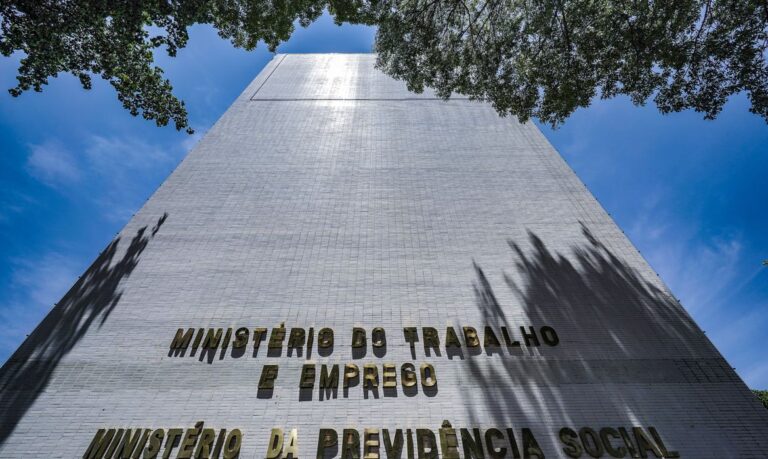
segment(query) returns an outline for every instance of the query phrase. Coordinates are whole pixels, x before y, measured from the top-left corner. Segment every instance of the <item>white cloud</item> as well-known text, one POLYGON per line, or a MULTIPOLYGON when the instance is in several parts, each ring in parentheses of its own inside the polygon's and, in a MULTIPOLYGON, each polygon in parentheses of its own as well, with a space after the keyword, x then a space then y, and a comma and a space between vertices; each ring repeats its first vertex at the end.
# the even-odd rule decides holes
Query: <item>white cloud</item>
POLYGON ((129 218, 162 180, 184 153, 195 144, 201 135, 186 138, 167 148, 132 137, 91 135, 85 138, 80 146, 65 148, 59 141, 50 141, 31 147, 27 168, 30 175, 47 185, 56 189, 69 197, 80 201, 88 199, 101 209, 102 216, 109 220, 123 222, 129 218))
POLYGON ((742 234, 734 230, 712 236, 694 220, 687 220, 662 212, 663 204, 670 197, 660 192, 650 196, 638 208, 628 232, 633 242, 642 249, 645 257, 721 352, 736 369, 742 378, 753 387, 768 388, 768 364, 754 354, 755 346, 764 341, 765 330, 768 326, 768 305, 748 302, 743 295, 763 269, 745 253, 745 243, 742 234))
POLYGON ((768 323, 768 309, 755 305, 756 307, 748 311, 741 313, 735 313, 731 311, 723 311, 723 317, 721 322, 710 334, 713 340, 723 349, 737 349, 741 347, 748 347, 753 339, 763 336, 765 328, 768 323))
POLYGON ((740 234, 736 231, 708 238, 695 222, 682 220, 660 210, 668 197, 661 188, 654 192, 649 194, 636 211, 634 220, 629 226, 628 232, 632 241, 642 250, 644 256, 689 311, 701 319, 718 313, 721 306, 729 296, 736 294, 741 285, 741 266, 743 242, 740 234))
POLYGON ((86 142, 85 156, 87 160, 90 177, 99 190, 98 196, 94 198, 103 210, 103 215, 107 220, 124 222, 136 211, 152 190, 148 182, 163 179, 163 171, 169 171, 171 166, 175 161, 177 150, 167 150, 134 138, 91 136, 86 142))
POLYGON ((50 252, 38 258, 18 261, 12 276, 12 284, 24 288, 29 294, 29 298, 33 303, 43 305, 50 305, 62 297, 68 287, 72 285, 77 275, 77 263, 60 253, 56 252, 50 252))
POLYGON ((734 287, 740 272, 739 265, 743 245, 739 235, 698 242, 684 240, 673 243, 672 247, 661 245, 649 255, 660 271, 668 272, 667 279, 680 299, 689 310, 705 317, 712 314, 717 314, 720 306, 730 296, 736 293, 734 287))
POLYGON ((0 306, 0 323, 4 323, 4 330, 0 337, 0 361, 5 361, 24 339, 43 318, 56 302, 60 300, 75 281, 82 268, 75 260, 57 252, 50 252, 39 257, 12 261, 12 276, 7 290, 12 293, 0 306))
POLYGON ((5 192, 6 196, 0 197, 0 207, 3 211, 0 214, 0 223, 8 223, 13 221, 15 217, 25 212, 28 208, 39 205, 39 201, 24 193, 10 189, 6 189, 5 192))
POLYGON ((162 163, 170 160, 170 155, 160 148, 137 139, 114 137, 92 136, 87 139, 85 153, 93 173, 104 175, 119 174, 126 170, 131 171, 150 169, 158 163, 162 163))
MULTIPOLYGON (((767 390, 768 386, 766 383, 768 380, 768 362, 760 362, 749 366, 741 371, 740 372, 748 386, 755 389, 767 390)), ((738 367, 737 370, 741 370, 738 367)))
POLYGON ((73 183, 78 181, 82 174, 76 158, 66 149, 60 143, 53 141, 49 141, 42 144, 30 146, 30 154, 27 160, 27 169, 32 176, 52 187, 57 187, 73 183))
POLYGON ((186 137, 181 143, 181 147, 184 153, 190 152, 204 136, 207 130, 198 130, 193 134, 186 137))

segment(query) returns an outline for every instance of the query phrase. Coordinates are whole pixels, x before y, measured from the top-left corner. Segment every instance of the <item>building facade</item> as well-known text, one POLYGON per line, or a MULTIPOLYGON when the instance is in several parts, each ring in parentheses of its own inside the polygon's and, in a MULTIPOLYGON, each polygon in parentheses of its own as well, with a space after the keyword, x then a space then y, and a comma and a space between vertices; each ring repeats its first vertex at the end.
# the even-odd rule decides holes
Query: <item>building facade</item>
POLYGON ((500 117, 487 105, 456 97, 446 103, 429 92, 417 95, 374 69, 374 55, 278 55, 256 78, 3 367, 0 376, 0 458, 41 457, 189 457, 393 459, 568 457, 666 457, 711 458, 768 456, 768 414, 595 199, 533 124, 500 117))

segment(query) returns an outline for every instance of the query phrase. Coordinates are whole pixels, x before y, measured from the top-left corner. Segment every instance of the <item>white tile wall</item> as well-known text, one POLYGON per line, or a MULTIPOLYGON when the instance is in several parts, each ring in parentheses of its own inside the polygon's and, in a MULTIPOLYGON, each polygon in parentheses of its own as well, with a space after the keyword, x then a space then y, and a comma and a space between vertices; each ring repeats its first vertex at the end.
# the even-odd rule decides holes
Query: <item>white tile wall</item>
POLYGON ((531 428, 547 457, 564 457, 556 432, 562 427, 655 426, 668 446, 687 458, 768 457, 768 411, 763 409, 618 228, 533 124, 499 118, 489 106, 461 99, 444 102, 425 95, 417 97, 373 69, 374 55, 278 55, 127 225, 115 243, 0 372, 0 458, 82 456, 98 427, 191 427, 201 419, 211 428, 240 428, 244 434, 241 458, 263 458, 270 428, 299 429, 299 456, 314 457, 318 428, 438 428, 445 419, 455 427, 506 428, 531 428), (258 352, 211 358, 168 356, 168 347, 178 327, 274 327, 284 322, 287 327, 332 327, 336 334, 333 354, 268 357, 265 340, 258 352), (331 399, 301 397, 298 384, 302 364, 430 362, 439 378, 436 394, 366 393, 358 386, 331 399), (414 358, 403 337, 403 326, 437 327, 442 341, 446 326, 551 326, 558 331, 560 345, 489 353, 426 356, 420 342, 414 358), (385 327, 388 340, 386 355, 355 359, 349 344, 354 327, 385 327), (279 364, 280 372, 272 398, 258 398, 257 383, 264 364, 279 364), (153 228, 164 214, 168 216, 153 236, 153 228))

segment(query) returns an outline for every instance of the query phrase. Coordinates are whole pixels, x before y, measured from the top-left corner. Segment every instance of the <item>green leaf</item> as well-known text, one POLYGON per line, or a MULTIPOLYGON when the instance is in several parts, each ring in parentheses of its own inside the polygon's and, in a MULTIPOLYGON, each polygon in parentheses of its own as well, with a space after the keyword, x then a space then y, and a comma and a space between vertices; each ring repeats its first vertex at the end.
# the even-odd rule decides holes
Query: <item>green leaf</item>
POLYGON ((390 0, 194 0, 175 2, 152 0, 69 0, 7 1, 0 4, 0 51, 5 57, 20 51, 24 56, 18 69, 17 86, 8 90, 15 97, 28 90, 41 91, 50 77, 70 72, 89 90, 93 74, 110 82, 126 110, 163 126, 172 122, 177 130, 190 130, 185 106, 173 93, 173 86, 153 60, 153 52, 161 47, 172 57, 188 43, 188 27, 198 23, 212 24, 232 45, 250 50, 263 43, 272 51, 291 36, 297 23, 305 28, 328 9, 336 21, 377 25, 377 66, 393 77, 404 80, 410 90, 420 92, 429 86, 443 99, 457 93, 488 102, 502 115, 513 115, 523 121, 533 117, 557 127, 578 108, 589 106, 595 97, 608 98, 626 94, 638 106, 652 101, 663 114, 692 109, 711 119, 717 116, 730 96, 744 91, 751 101, 750 111, 768 120, 768 12, 764 0, 681 0, 662 2, 617 2, 606 0, 568 0, 546 1, 512 0, 390 0))

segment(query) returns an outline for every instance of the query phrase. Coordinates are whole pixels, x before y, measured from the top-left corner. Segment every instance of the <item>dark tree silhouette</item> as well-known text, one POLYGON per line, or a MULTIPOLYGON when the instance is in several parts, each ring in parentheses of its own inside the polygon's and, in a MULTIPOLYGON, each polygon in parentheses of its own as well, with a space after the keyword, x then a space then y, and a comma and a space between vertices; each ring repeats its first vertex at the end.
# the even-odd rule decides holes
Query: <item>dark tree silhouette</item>
POLYGON ((765 59, 768 35, 768 3, 764 0, 599 1, 587 0, 480 0, 476 2, 417 0, 399 0, 380 19, 377 41, 380 67, 393 76, 404 79, 413 91, 433 86, 443 98, 455 92, 491 102, 499 113, 515 115, 523 120, 534 117, 553 125, 560 123, 577 108, 588 106, 595 97, 609 98, 627 94, 635 104, 645 104, 651 97, 662 113, 692 109, 704 113, 706 118, 715 118, 731 94, 746 92, 751 101, 751 111, 768 120, 768 70, 765 59))
POLYGON ((121 247, 120 238, 113 240, 61 300, 0 369, 0 446, 14 430, 18 422, 48 385, 61 360, 70 352, 91 327, 103 324, 122 296, 121 281, 131 275, 138 264, 141 254, 167 218, 165 213, 149 232, 146 227, 141 228, 125 247, 121 247))
POLYGON ((765 407, 768 409, 768 391, 764 390, 753 390, 753 392, 757 397, 763 405, 765 407))
MULTIPOLYGON (((471 388, 463 393, 483 402, 482 409, 468 411, 472 423, 525 424, 524 419, 534 422, 551 417, 562 418, 564 423, 576 423, 583 414, 580 410, 594 401, 575 397, 566 389, 567 385, 585 383, 628 384, 627 390, 642 393, 644 385, 685 383, 692 367, 710 383, 725 383, 734 387, 731 409, 744 418, 749 417, 754 422, 765 422, 768 416, 755 402, 754 396, 717 352, 677 301, 666 291, 646 279, 644 275, 600 240, 586 225, 582 224, 583 240, 576 240, 568 250, 555 250, 534 232, 529 231, 526 239, 508 240, 511 264, 501 272, 505 283, 494 285, 489 281, 489 272, 478 263, 473 262, 474 274, 472 283, 477 309, 486 323, 512 327, 520 324, 506 318, 504 311, 510 305, 500 303, 498 292, 506 288, 510 289, 526 316, 526 322, 536 326, 549 325, 564 331, 560 347, 544 359, 504 359, 504 365, 491 364, 485 359, 464 355, 468 378, 461 385, 471 388), (602 347, 624 355, 620 360, 607 359, 597 351, 602 347), (587 338, 592 344, 592 349, 567 344, 571 338, 578 344, 587 338), (651 349, 664 349, 668 354, 663 360, 651 349), (623 321, 621 332, 616 334, 614 325, 623 321)), ((599 397, 601 409, 625 415, 628 423, 649 411, 642 398, 615 396, 593 396, 599 397)), ((704 414, 711 401, 710 394, 703 390, 690 393, 704 414)), ((518 356, 535 356, 538 351, 523 347, 513 351, 518 356)), ((768 402, 767 391, 756 394, 764 403, 768 402)), ((663 397, 665 390, 656 392, 663 397)))
POLYGON ((418 92, 430 86, 443 98, 455 93, 490 102, 501 115, 515 115, 523 121, 533 117, 556 126, 578 108, 588 106, 595 97, 629 96, 636 105, 652 99, 662 113, 692 109, 714 119, 730 96, 744 91, 752 101, 750 110, 768 120, 768 69, 765 58, 768 45, 768 2, 761 0, 610 1, 606 0, 441 0, 279 0, 190 0, 174 2, 159 0, 6 0, 0 4, 0 50, 6 57, 18 52, 22 57, 15 87, 9 90, 14 97, 31 88, 39 92, 51 76, 71 72, 89 89, 93 75, 106 79, 116 90, 119 99, 132 114, 190 131, 185 105, 173 95, 171 84, 153 61, 153 51, 163 47, 171 57, 188 42, 187 28, 196 23, 209 23, 236 46, 251 50, 262 41, 272 50, 290 37, 296 25, 307 26, 327 9, 338 23, 346 22, 378 25, 376 47, 379 68, 418 92))
POLYGON ((161 47, 172 57, 188 43, 188 27, 198 23, 212 24, 223 38, 229 39, 234 46, 252 50, 261 40, 272 50, 291 36, 296 23, 306 27, 328 8, 339 18, 346 18, 353 10, 357 18, 361 9, 353 1, 329 2, 322 0, 269 1, 265 0, 191 0, 175 2, 160 0, 11 0, 0 3, 0 52, 7 57, 18 52, 22 57, 17 77, 18 85, 8 91, 15 97, 30 89, 41 91, 50 78, 62 73, 70 73, 78 78, 85 89, 91 89, 93 76, 100 76, 113 86, 121 103, 134 116, 141 115, 162 127, 172 121, 178 131, 184 129, 191 133, 184 103, 173 95, 171 83, 154 63, 153 52, 161 47))

